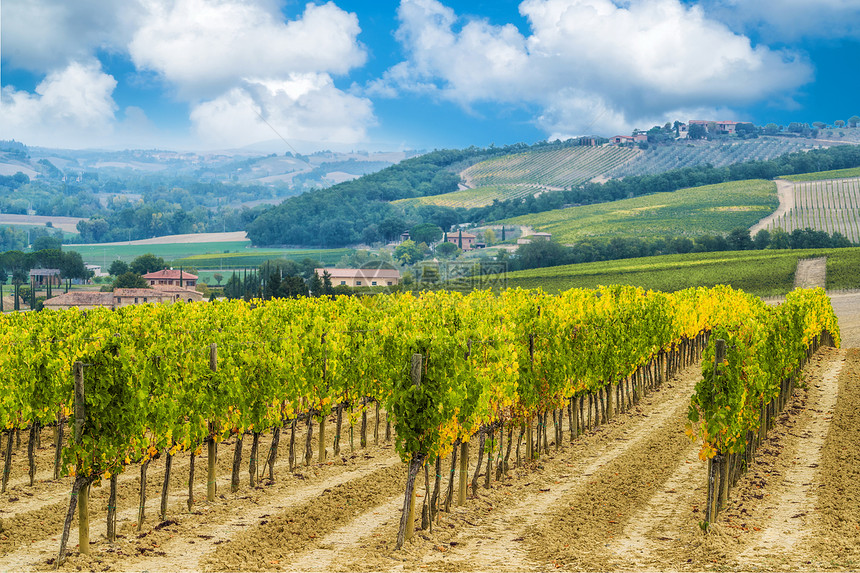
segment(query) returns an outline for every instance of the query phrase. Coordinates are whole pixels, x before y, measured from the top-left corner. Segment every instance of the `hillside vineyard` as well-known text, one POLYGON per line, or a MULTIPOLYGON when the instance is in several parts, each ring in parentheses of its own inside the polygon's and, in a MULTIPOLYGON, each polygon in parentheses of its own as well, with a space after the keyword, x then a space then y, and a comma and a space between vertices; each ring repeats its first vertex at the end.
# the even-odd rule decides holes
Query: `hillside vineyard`
MULTIPOLYGON (((275 432, 262 468, 275 472, 281 427, 291 426, 290 467, 297 422, 307 427, 305 461, 310 463, 312 427, 317 423, 320 461, 327 457, 326 422, 334 417, 333 453, 340 451, 344 418, 351 428, 360 421, 371 408, 382 409, 396 436, 397 451, 410 469, 398 544, 412 532, 413 483, 420 470, 436 464, 436 490, 429 509, 432 518, 439 492, 440 460, 457 449, 465 460, 470 440, 489 438, 487 476, 495 455, 498 472, 507 469, 513 437, 526 438, 526 460, 547 449, 547 433, 554 430, 557 444, 565 414, 573 435, 594 417, 606 421, 705 350, 705 375, 692 399, 688 431, 702 437, 701 459, 741 452, 762 422, 761 412, 780 396, 783 381, 793 376, 823 333, 838 346, 840 333, 828 299, 822 289, 794 291, 780 307, 766 307, 759 299, 723 286, 664 294, 620 285, 591 290, 570 290, 554 297, 539 290, 478 291, 465 295, 451 292, 286 300, 130 306, 113 311, 104 309, 10 314, 0 316, 0 363, 7 374, 0 381, 0 425, 7 434, 4 488, 8 475, 13 432, 30 429, 31 438, 45 425, 58 424, 57 472, 75 477, 65 535, 77 500, 81 512, 91 483, 115 477, 132 464, 142 464, 141 476, 154 455, 172 457, 187 451, 193 458, 207 450, 210 473, 214 468, 215 444, 235 435, 233 488, 237 488, 243 436, 251 437, 251 480, 260 473, 257 448, 261 432, 275 432), (729 357, 717 376, 709 365, 716 337, 727 342, 729 357), (74 412, 75 435, 68 445, 62 442, 63 421, 74 412)), ((465 498, 465 478, 461 472, 459 496, 465 498)))

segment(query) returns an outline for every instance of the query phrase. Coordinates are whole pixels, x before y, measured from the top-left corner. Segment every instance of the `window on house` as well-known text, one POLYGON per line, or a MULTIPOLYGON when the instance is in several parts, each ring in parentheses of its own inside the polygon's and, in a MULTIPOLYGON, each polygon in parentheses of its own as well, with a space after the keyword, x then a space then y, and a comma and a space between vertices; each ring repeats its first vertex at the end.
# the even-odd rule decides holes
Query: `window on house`
POLYGON ((362 284, 362 282, 360 281, 356 281, 356 286, 361 286, 362 284))
POLYGON ((346 285, 346 281, 341 281, 340 284, 342 285, 346 285))
POLYGON ((392 286, 392 281, 388 281, 387 284, 387 286, 392 286))
POLYGON ((144 297, 143 300, 144 303, 147 303, 148 301, 147 297, 144 297))
POLYGON ((134 303, 137 304, 138 304, 139 300, 138 302, 138 297, 135 297, 134 299, 134 303))
POLYGON ((377 286, 377 281, 372 281, 371 285, 373 286, 377 286))

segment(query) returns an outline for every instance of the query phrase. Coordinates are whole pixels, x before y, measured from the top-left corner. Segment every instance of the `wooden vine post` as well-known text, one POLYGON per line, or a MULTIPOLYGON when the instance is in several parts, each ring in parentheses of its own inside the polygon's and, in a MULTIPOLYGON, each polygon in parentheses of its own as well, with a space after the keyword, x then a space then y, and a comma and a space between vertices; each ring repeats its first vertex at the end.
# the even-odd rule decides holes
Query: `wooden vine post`
MULTIPOLYGON (((78 507, 79 521, 79 551, 83 554, 89 554, 89 521, 88 508, 89 478, 80 474, 82 470, 80 460, 77 460, 75 477, 70 498, 70 503, 64 524, 59 553, 55 566, 56 569, 64 562, 69 535, 75 507, 78 507)), ((73 368, 75 391, 74 415, 75 413, 74 442, 79 445, 82 441, 86 417, 83 366, 82 362, 75 362, 73 368)))
MULTIPOLYGON (((426 454, 422 452, 417 452, 412 455, 409 467, 405 496, 402 511, 401 521, 396 542, 396 549, 400 549, 405 541, 412 537, 414 532, 415 482, 416 476, 423 465, 426 454)), ((412 384, 417 387, 421 386, 422 364, 423 357, 419 354, 413 354, 411 364, 411 376, 412 384)))
MULTIPOLYGON (((217 444, 215 440, 215 428, 214 423, 210 422, 209 431, 209 437, 207 441, 208 459, 207 484, 207 501, 211 502, 215 501, 217 491, 216 474, 215 476, 216 468, 217 444)), ((213 373, 217 372, 217 344, 213 342, 210 346, 210 361, 209 365, 210 369, 213 373)))
MULTIPOLYGON (((326 458, 326 444, 325 440, 326 424, 326 416, 323 412, 320 418, 318 444, 318 463, 324 463, 326 458)), ((323 353, 322 366, 322 383, 324 388, 328 389, 327 376, 326 336, 323 333, 322 338, 323 353)))
MULTIPOLYGON (((719 453, 708 461, 708 494, 706 508, 706 529, 714 520, 718 512, 715 502, 718 484, 716 480, 716 473, 723 467, 722 460, 723 456, 719 453)), ((725 359, 726 351, 726 344, 724 339, 719 339, 715 341, 715 363, 713 371, 712 386, 716 385, 716 380, 719 375, 719 367, 725 359)), ((723 477, 719 484, 727 484, 727 480, 723 477)), ((722 493, 722 486, 719 486, 720 493, 722 493)))
MULTIPOLYGON (((75 365, 75 439, 77 444, 81 444, 86 418, 85 393, 83 371, 83 364, 78 361, 75 365)), ((89 509, 88 504, 90 484, 88 480, 82 485, 79 492, 78 508, 79 526, 79 550, 81 554, 89 555, 89 509)))

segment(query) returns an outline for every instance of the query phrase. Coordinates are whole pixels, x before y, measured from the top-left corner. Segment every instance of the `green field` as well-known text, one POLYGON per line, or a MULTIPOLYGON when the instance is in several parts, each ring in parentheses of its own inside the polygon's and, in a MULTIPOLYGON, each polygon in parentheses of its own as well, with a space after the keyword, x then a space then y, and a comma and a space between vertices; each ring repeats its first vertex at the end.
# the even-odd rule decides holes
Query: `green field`
POLYGON ((261 249, 253 248, 242 252, 199 254, 173 260, 174 266, 181 265, 202 269, 237 269, 257 267, 272 259, 281 258, 299 261, 308 258, 319 261, 325 265, 331 265, 337 263, 342 257, 351 253, 352 249, 347 248, 331 249, 261 249))
POLYGON ((781 295, 793 289, 795 270, 799 259, 820 256, 828 256, 827 289, 860 288, 860 247, 852 249, 751 251, 672 255, 544 268, 507 273, 507 287, 540 288, 552 293, 574 288, 594 288, 600 285, 625 284, 640 286, 647 289, 670 292, 694 286, 710 287, 719 284, 725 284, 761 296, 781 295))
POLYGON ((529 226, 541 231, 552 233, 554 239, 566 243, 593 238, 630 238, 696 236, 707 234, 725 234, 738 227, 747 228, 774 211, 778 205, 775 182, 762 180, 748 180, 684 189, 673 192, 659 193, 607 203, 571 207, 508 219, 498 223, 529 226))
POLYGON ((784 176, 781 179, 797 182, 810 181, 814 181, 845 178, 860 177, 860 168, 848 168, 846 169, 842 169, 784 176))
POLYGON ((238 241, 234 242, 200 243, 180 243, 133 245, 90 245, 86 246, 70 245, 63 246, 65 250, 80 252, 85 263, 102 265, 105 272, 113 261, 118 259, 129 262, 141 255, 150 253, 163 259, 175 267, 182 266, 198 268, 219 269, 249 268, 258 266, 267 260, 275 258, 284 258, 299 260, 309 257, 327 264, 334 264, 352 249, 273 249, 249 248, 250 241, 238 241))
POLYGON ((449 193, 394 201, 395 204, 412 204, 435 205, 453 208, 475 208, 489 205, 497 200, 502 201, 520 198, 546 191, 544 187, 534 184, 509 184, 507 185, 493 185, 483 186, 471 189, 465 189, 449 193))

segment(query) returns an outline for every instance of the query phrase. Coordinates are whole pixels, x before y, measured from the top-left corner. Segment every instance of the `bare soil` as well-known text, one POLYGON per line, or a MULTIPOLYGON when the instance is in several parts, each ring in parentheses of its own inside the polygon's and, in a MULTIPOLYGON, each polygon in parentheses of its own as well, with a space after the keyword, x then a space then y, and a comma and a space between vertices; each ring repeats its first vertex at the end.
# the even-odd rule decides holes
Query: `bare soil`
POLYGON ((795 276, 795 288, 813 288, 817 287, 826 288, 826 257, 817 257, 815 258, 798 260, 795 276))

